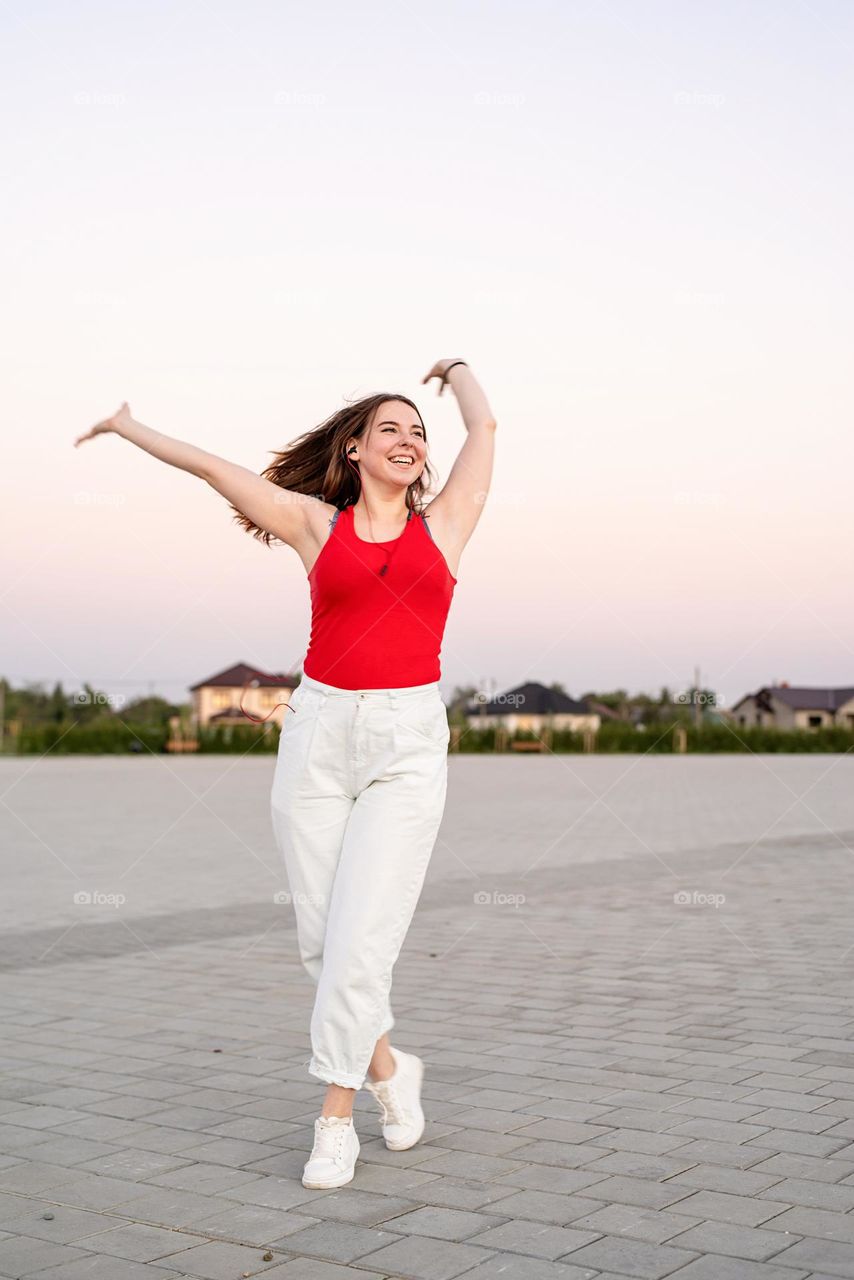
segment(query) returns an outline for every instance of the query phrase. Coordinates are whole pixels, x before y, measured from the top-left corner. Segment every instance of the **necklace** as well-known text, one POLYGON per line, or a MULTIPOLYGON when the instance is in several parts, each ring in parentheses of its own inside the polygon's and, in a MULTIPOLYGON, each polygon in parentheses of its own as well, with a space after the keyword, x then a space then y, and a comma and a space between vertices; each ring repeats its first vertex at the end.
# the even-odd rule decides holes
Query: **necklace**
MULTIPOLYGON (((392 544, 391 551, 387 553, 386 561, 378 571, 381 577, 385 575, 403 538, 412 513, 410 509, 407 513, 407 518, 403 529, 396 539, 390 540, 392 544)), ((371 517, 366 503, 365 510, 368 521, 372 544, 380 546, 383 545, 374 538, 371 517)), ((355 533, 355 503, 353 509, 353 524, 355 533)))

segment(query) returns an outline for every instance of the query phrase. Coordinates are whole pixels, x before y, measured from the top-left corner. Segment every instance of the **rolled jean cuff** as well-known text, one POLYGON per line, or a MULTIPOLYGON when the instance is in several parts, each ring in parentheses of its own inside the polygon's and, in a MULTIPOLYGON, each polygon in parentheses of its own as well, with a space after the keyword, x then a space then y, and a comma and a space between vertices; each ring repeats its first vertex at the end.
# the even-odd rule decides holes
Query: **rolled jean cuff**
POLYGON ((358 1090, 362 1088, 366 1077, 355 1073, 343 1073, 321 1067, 313 1057, 308 1066, 308 1073, 328 1084, 332 1084, 345 1088, 358 1090))

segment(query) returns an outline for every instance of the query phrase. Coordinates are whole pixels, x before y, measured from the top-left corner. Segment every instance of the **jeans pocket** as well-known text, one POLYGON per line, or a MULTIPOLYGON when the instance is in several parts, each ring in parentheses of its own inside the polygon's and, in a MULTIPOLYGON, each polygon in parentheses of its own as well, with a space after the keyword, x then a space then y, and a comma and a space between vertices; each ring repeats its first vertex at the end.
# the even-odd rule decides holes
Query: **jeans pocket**
POLYGON ((291 696, 290 701, 284 712, 281 733, 286 735, 293 731, 297 726, 302 725, 313 719, 322 701, 322 697, 316 691, 297 686, 291 696))
POLYGON ((397 723, 406 733, 438 745, 445 743, 449 740, 450 732, 446 708, 440 697, 428 701, 418 700, 411 706, 407 706, 405 702, 397 717, 397 723))

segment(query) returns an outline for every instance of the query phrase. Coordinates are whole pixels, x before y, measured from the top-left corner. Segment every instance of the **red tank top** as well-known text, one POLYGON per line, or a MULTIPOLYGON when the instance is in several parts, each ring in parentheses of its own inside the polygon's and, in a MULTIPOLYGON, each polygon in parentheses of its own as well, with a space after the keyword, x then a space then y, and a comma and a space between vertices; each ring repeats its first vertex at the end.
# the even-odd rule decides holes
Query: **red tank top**
POLYGON ((333 515, 329 534, 309 574, 312 610, 311 634, 303 668, 309 677, 345 689, 397 688, 429 683, 440 679, 440 648, 456 582, 434 541, 425 518, 410 511, 401 537, 384 543, 366 542, 355 534, 352 505, 333 515), (379 571, 387 561, 390 567, 382 577, 379 571))

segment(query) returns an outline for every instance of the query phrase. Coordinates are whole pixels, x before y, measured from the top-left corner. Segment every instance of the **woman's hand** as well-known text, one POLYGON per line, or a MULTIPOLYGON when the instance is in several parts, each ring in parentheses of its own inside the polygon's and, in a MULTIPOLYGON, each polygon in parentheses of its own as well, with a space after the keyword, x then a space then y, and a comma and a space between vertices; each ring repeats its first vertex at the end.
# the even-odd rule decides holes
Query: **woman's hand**
POLYGON ((84 441, 104 433, 119 432, 122 428, 130 425, 132 418, 128 403, 124 401, 116 414, 98 423, 87 432, 76 439, 74 443, 75 448, 84 441))
POLYGON ((440 385, 437 392, 441 396, 444 390, 445 384, 445 374, 450 366, 457 363, 461 358, 455 357, 437 361, 432 368, 422 380, 422 384, 426 384, 434 377, 440 378, 440 385))

